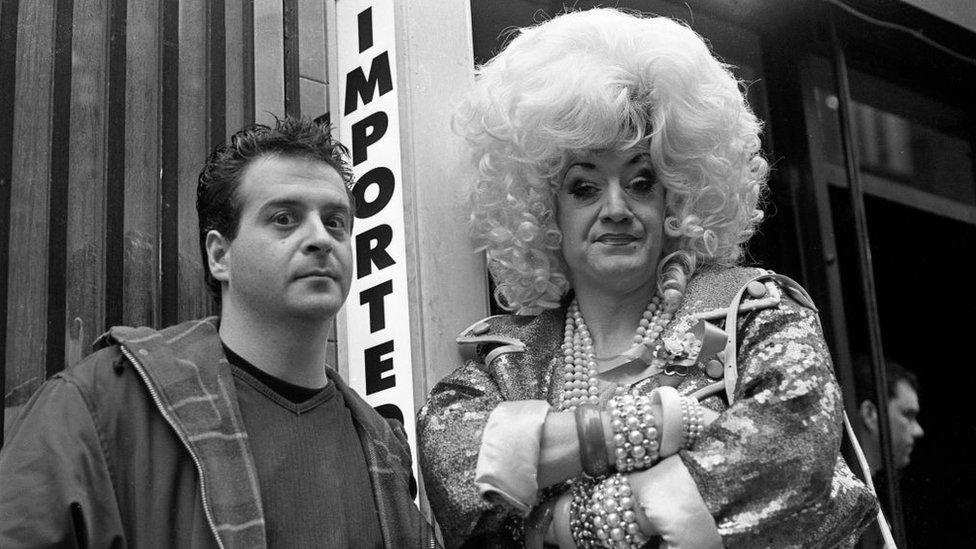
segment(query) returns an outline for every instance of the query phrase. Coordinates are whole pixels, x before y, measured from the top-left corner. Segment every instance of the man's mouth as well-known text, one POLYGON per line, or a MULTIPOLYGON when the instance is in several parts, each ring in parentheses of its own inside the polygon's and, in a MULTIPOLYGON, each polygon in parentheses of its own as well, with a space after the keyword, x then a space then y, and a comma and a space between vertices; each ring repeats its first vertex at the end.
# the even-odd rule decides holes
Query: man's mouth
POLYGON ((299 274, 295 279, 316 278, 334 278, 333 272, 323 269, 316 269, 299 274))

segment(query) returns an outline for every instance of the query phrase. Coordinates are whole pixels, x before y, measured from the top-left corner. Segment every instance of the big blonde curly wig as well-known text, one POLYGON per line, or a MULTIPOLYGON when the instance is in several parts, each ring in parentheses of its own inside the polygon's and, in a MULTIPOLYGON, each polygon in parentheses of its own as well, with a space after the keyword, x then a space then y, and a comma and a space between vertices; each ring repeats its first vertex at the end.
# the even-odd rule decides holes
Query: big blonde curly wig
POLYGON ((726 65, 715 58, 702 38, 689 28, 668 18, 643 16, 610 9, 595 9, 563 14, 536 26, 522 29, 497 56, 477 69, 475 85, 455 115, 455 129, 469 141, 478 177, 470 197, 471 237, 477 249, 486 251, 498 301, 506 309, 526 314, 557 307, 571 285, 561 251, 561 237, 554 210, 559 178, 572 151, 604 151, 646 146, 659 181, 667 188, 664 255, 658 266, 658 287, 667 299, 677 299, 697 267, 710 264, 734 265, 763 215, 757 207, 766 187, 768 165, 760 151, 761 124, 748 105, 739 84, 726 65))

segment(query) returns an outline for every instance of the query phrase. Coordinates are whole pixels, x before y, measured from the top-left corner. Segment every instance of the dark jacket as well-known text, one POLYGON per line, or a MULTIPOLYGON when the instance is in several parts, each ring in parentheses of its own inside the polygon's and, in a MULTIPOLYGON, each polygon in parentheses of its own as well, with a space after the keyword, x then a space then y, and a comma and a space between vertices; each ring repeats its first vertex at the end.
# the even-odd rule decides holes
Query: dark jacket
MULTIPOLYGON (((0 455, 0 548, 48 546, 113 547, 265 547, 264 521, 255 467, 238 406, 230 367, 222 351, 215 318, 206 318, 157 331, 147 328, 114 328, 96 342, 97 352, 46 382, 24 407, 0 455)), ((402 428, 394 429, 332 371, 328 377, 342 393, 363 446, 386 547, 413 547, 429 545, 430 530, 409 495, 410 454, 402 428)))

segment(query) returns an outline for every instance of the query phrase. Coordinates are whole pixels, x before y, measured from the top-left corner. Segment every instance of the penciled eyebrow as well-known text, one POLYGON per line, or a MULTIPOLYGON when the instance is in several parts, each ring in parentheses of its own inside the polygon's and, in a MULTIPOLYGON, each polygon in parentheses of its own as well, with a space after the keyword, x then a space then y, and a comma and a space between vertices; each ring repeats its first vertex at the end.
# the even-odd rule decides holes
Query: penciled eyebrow
MULTIPOLYGON (((631 158, 626 164, 626 168, 643 162, 651 163, 650 155, 646 153, 638 153, 631 158)), ((592 171, 598 169, 595 163, 587 161, 578 161, 569 165, 567 172, 575 167, 578 167, 582 169, 592 171)))

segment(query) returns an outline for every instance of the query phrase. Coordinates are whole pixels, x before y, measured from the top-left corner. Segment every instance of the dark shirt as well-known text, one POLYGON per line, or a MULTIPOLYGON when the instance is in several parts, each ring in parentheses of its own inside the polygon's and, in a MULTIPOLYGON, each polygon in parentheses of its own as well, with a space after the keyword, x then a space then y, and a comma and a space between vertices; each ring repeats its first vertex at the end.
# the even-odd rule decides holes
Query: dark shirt
POLYGON ((331 384, 320 390, 294 385, 259 370, 225 346, 224 351, 232 366, 239 405, 258 476, 269 547, 381 547, 383 541, 362 446, 341 393, 331 384))

